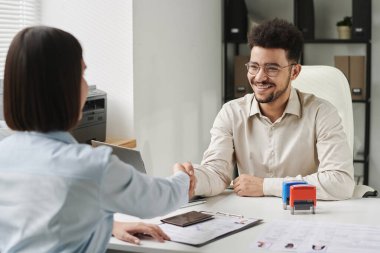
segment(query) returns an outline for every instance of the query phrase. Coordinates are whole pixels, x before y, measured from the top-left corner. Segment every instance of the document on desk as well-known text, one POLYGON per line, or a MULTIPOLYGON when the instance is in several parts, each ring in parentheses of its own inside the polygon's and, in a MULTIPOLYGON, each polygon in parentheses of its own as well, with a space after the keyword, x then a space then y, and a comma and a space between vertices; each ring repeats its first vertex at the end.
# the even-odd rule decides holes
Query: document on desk
POLYGON ((255 241, 251 246, 252 249, 266 249, 270 251, 301 252, 314 253, 318 252, 357 253, 378 253, 380 248, 380 226, 363 225, 353 224, 326 223, 296 220, 291 221, 287 220, 278 220, 268 224, 268 229, 261 235, 255 241))
POLYGON ((258 219, 239 217, 234 215, 230 215, 222 213, 215 213, 213 219, 185 227, 181 227, 169 224, 164 223, 160 225, 161 229, 167 234, 168 234, 172 241, 190 245, 199 247, 228 235, 241 231, 254 226, 260 224, 262 220, 258 219))

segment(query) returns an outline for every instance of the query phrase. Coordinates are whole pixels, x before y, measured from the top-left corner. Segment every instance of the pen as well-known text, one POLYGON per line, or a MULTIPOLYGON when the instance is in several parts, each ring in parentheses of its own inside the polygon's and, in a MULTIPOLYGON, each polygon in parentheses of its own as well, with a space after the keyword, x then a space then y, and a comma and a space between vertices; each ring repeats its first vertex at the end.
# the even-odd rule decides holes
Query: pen
POLYGON ((179 208, 184 208, 193 206, 201 204, 206 203, 206 200, 201 201, 191 202, 186 204, 179 208))

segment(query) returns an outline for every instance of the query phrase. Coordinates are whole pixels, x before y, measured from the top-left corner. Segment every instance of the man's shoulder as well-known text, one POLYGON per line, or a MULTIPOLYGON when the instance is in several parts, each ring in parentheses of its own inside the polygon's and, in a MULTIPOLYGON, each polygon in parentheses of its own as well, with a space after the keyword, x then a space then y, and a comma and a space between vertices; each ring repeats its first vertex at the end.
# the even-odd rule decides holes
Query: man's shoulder
POLYGON ((225 103, 223 106, 226 110, 226 108, 236 109, 243 108, 243 109, 250 108, 254 97, 253 93, 249 93, 242 97, 231 100, 225 103))
POLYGON ((329 101, 315 95, 311 93, 306 93, 299 90, 297 90, 297 93, 303 108, 306 109, 310 109, 314 108, 316 109, 321 108, 332 109, 336 107, 330 102, 329 101))

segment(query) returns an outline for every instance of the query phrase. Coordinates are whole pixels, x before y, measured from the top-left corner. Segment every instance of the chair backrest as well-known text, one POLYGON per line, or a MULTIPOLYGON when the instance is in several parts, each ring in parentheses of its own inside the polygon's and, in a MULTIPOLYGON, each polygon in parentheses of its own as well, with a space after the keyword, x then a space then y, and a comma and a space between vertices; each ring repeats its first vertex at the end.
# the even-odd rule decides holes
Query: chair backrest
POLYGON ((348 81, 344 74, 338 69, 334 67, 317 65, 315 66, 303 66, 299 75, 292 83, 293 87, 307 93, 311 93, 332 103, 337 109, 342 121, 343 127, 348 139, 348 142, 353 154, 354 131, 353 117, 352 100, 348 81))

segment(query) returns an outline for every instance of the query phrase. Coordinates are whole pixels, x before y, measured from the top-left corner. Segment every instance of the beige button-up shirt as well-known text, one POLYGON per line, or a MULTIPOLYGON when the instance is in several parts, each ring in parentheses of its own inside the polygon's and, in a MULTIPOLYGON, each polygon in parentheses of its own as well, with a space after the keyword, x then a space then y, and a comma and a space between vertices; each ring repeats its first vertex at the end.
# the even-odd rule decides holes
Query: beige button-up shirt
POLYGON ((235 164, 240 174, 247 174, 264 178, 263 190, 265 195, 281 196, 282 190, 282 184, 283 180, 302 179, 317 187, 317 198, 328 200, 346 199, 351 197, 354 189, 353 166, 353 156, 348 144, 341 119, 335 107, 330 103, 311 94, 303 93, 292 87, 289 100, 283 115, 273 123, 261 113, 259 106, 252 93, 241 98, 236 99, 225 104, 217 116, 211 131, 211 143, 205 152, 201 165, 195 171, 197 179, 195 194, 210 196, 220 194, 231 182, 235 164))

